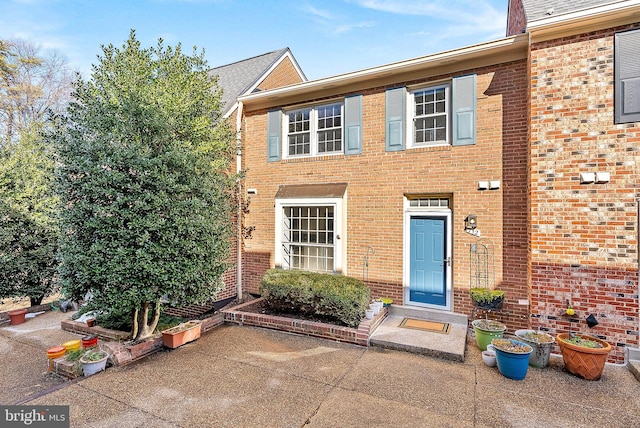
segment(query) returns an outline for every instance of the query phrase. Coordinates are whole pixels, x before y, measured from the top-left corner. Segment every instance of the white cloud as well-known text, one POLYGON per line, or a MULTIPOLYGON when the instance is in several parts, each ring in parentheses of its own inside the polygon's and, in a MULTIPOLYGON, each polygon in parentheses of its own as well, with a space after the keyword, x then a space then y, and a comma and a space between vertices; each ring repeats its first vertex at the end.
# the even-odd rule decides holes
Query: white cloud
POLYGON ((469 1, 459 0, 349 0, 360 7, 377 11, 402 15, 425 16, 452 23, 458 29, 468 25, 475 26, 471 31, 467 30, 464 33, 493 32, 504 29, 506 22, 506 10, 499 10, 490 2, 482 0, 469 1))
POLYGON ((302 11, 307 13, 318 19, 325 20, 330 20, 334 19, 334 16, 328 11, 319 9, 309 4, 306 5, 302 7, 302 11))
POLYGON ((372 21, 363 21, 349 22, 349 19, 326 10, 318 8, 309 4, 307 4, 301 7, 302 12, 309 14, 313 20, 317 23, 324 33, 331 35, 343 35, 359 29, 372 27, 376 26, 376 23, 372 21))
POLYGON ((356 29, 374 27, 376 23, 370 22, 362 22, 358 23, 337 25, 333 28, 334 33, 341 34, 348 33, 356 29))

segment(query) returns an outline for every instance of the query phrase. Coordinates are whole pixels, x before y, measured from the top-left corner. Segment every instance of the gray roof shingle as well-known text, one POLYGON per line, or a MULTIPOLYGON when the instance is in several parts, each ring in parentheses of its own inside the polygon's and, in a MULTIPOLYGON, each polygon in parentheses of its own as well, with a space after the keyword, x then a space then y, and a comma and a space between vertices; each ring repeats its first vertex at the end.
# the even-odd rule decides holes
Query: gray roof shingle
POLYGON ((218 76, 218 86, 223 89, 223 101, 224 103, 223 114, 226 114, 233 106, 238 96, 242 95, 252 87, 277 60, 290 50, 287 48, 281 49, 233 63, 210 69, 208 73, 211 76, 218 76))
POLYGON ((528 22, 546 18, 552 16, 556 16, 579 11, 584 10, 603 5, 620 2, 620 0, 535 0, 522 0, 526 16, 528 22), (550 14, 547 12, 552 9, 554 11, 550 14))

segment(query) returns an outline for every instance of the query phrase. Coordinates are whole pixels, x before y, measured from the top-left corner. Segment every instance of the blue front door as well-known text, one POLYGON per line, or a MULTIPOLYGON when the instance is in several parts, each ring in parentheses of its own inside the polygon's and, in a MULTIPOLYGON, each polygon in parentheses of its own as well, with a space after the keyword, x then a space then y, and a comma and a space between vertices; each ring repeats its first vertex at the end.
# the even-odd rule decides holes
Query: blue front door
POLYGON ((410 256, 409 301, 441 306, 446 306, 446 294, 447 290, 446 279, 446 263, 445 259, 446 249, 446 217, 410 217, 410 256))

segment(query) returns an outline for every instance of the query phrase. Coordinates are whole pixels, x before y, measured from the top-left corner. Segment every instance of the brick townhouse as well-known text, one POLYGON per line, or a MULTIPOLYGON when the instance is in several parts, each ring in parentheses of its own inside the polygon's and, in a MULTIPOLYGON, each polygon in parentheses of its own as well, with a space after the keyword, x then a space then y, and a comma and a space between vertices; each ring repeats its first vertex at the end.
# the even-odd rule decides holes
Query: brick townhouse
POLYGON ((242 134, 241 168, 247 171, 242 190, 251 200, 245 224, 255 227, 252 238, 244 242, 240 283, 244 292, 257 293, 261 275, 271 267, 338 273, 365 279, 376 297, 391 297, 398 304, 470 315, 473 308, 468 289, 478 285, 505 290, 504 320, 510 329, 533 327, 556 332, 586 330, 613 343, 612 362, 622 362, 625 348, 639 346, 638 264, 638 202, 640 191, 640 7, 639 1, 558 1, 510 0, 505 38, 413 59, 278 88, 240 93, 234 108, 242 134), (600 324, 589 330, 583 319, 593 313, 600 324), (564 315, 568 303, 576 310, 573 318, 564 315))

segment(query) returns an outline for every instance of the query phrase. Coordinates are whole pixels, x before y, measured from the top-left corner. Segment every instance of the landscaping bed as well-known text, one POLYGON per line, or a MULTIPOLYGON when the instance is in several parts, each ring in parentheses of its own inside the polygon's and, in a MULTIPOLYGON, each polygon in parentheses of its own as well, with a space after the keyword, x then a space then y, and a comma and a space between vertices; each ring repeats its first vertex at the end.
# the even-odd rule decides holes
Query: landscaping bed
POLYGON ((222 310, 225 322, 274 329, 299 334, 323 338, 340 342, 350 343, 363 346, 368 346, 370 336, 388 315, 388 309, 384 308, 371 320, 363 319, 357 328, 353 328, 312 319, 306 319, 297 315, 277 314, 265 309, 263 305, 264 298, 259 298, 242 304, 222 310))

